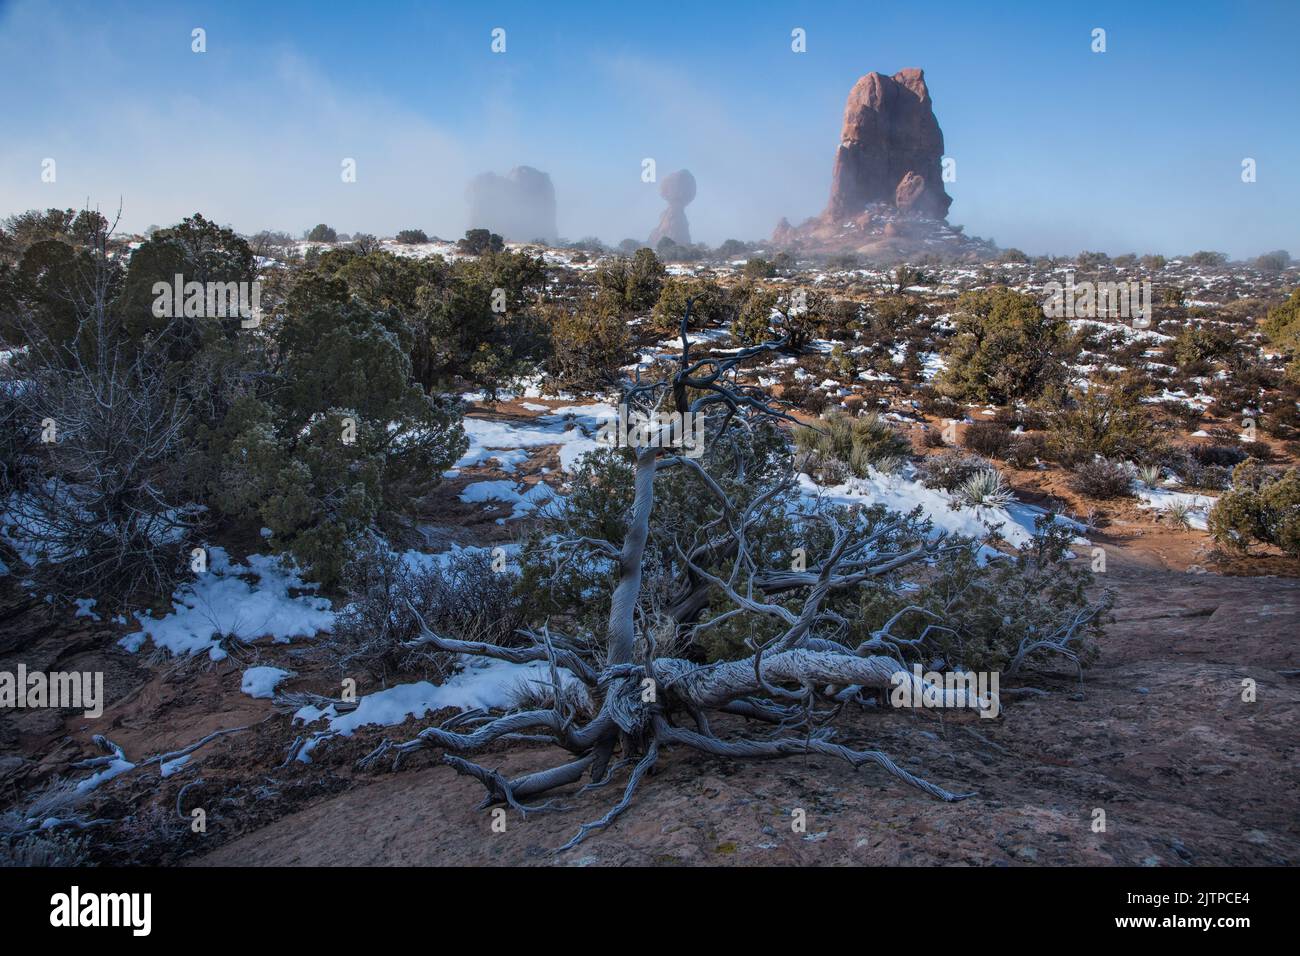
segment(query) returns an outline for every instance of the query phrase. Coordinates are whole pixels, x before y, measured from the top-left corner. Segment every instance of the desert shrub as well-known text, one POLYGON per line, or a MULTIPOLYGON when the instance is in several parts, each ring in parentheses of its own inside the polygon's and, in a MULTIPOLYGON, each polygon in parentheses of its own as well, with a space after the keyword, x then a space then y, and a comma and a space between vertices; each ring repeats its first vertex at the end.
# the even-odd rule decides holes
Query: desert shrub
POLYGON ((817 290, 765 288, 750 285, 747 289, 731 328, 732 335, 741 344, 750 345, 788 336, 787 350, 801 353, 818 333, 826 331, 827 320, 839 314, 839 308, 832 299, 817 290))
POLYGON ((1261 328, 1270 344, 1292 358, 1287 368, 1287 377, 1294 382, 1300 382, 1300 286, 1292 291, 1287 300, 1269 310, 1261 328))
POLYGON ((619 308, 628 312, 641 313, 654 307, 662 292, 666 271, 663 264, 651 249, 644 247, 635 250, 631 258, 617 257, 601 265, 596 271, 594 277, 600 296, 616 303, 619 308))
POLYGON ((748 278, 754 279, 775 277, 777 273, 775 266, 769 261, 759 257, 748 259, 743 268, 743 275, 748 278))
POLYGON ((731 329, 732 336, 739 344, 750 345, 767 341, 777 336, 774 327, 777 317, 773 315, 777 305, 778 295, 776 291, 754 286, 748 292, 743 299, 731 329))
POLYGON ((1266 408, 1260 424, 1267 433, 1279 439, 1291 439, 1300 427, 1300 412, 1293 395, 1283 394, 1266 408))
POLYGON ((1220 497, 1209 515, 1208 531, 1217 544, 1244 552, 1255 542, 1276 546, 1289 556, 1300 557, 1300 470, 1290 468, 1280 475, 1267 471, 1255 462, 1247 461, 1237 466, 1233 473, 1232 489, 1220 497))
POLYGON ((981 472, 994 469, 992 463, 986 459, 976 455, 953 451, 945 453, 923 457, 916 466, 917 476, 926 487, 950 491, 954 491, 970 478, 981 472))
POLYGON ((810 383, 816 380, 810 376, 802 378, 793 378, 782 384, 780 398, 782 402, 815 415, 819 415, 831 406, 831 397, 823 390, 810 383))
POLYGON ((251 282, 258 277, 251 246, 233 232, 197 214, 170 228, 160 229, 131 252, 115 301, 124 334, 133 341, 153 340, 150 348, 158 349, 181 367, 193 360, 200 350, 221 340, 237 340, 242 330, 240 316, 156 316, 154 285, 160 281, 170 287, 178 273, 187 282, 251 282))
POLYGON ((305 239, 312 242, 329 243, 334 243, 338 241, 338 233, 334 229, 323 223, 315 226, 306 232, 304 236, 305 239))
POLYGON ((494 568, 490 552, 461 551, 444 562, 412 568, 380 542, 371 542, 348 567, 345 584, 350 601, 339 614, 331 638, 339 646, 337 665, 343 675, 362 667, 385 684, 396 674, 416 673, 423 677, 446 675, 455 662, 454 655, 404 645, 420 636, 420 619, 439 636, 504 645, 518 642, 517 630, 524 626, 523 603, 515 591, 517 574, 494 568))
POLYGON ((457 241, 456 247, 458 251, 471 255, 483 255, 504 251, 504 240, 500 235, 496 234, 485 228, 474 228, 466 231, 464 237, 457 241))
POLYGON ((692 328, 697 328, 730 323, 734 310, 728 291, 709 279, 668 278, 664 283, 652 313, 652 324, 656 331, 666 334, 673 334, 680 330, 688 299, 692 300, 691 313, 692 328))
MULTIPOLYGON (((66 830, 48 830, 29 832, 20 837, 11 836, 4 832, 8 821, 0 816, 0 867, 82 867, 92 865, 86 838, 83 834, 66 830)), ((26 820, 15 819, 12 825, 15 831, 26 830, 26 820)), ((9 816, 18 817, 11 810, 9 816)))
POLYGON ((1047 316, 1035 297, 1002 287, 964 293, 957 302, 956 334, 946 343, 943 353, 947 366, 936 381, 940 391, 953 398, 998 404, 1039 397, 1049 386, 1061 386, 1066 380, 1067 362, 1075 352, 1067 323, 1047 316))
POLYGON ((42 559, 33 573, 42 591, 61 601, 90 594, 106 601, 126 600, 141 587, 166 594, 181 572, 183 555, 196 531, 197 516, 180 495, 183 484, 182 436, 187 419, 187 403, 165 385, 165 363, 156 354, 142 353, 129 358, 119 345, 101 362, 93 359, 77 364, 72 375, 24 362, 25 385, 21 399, 22 419, 49 423, 56 438, 42 447, 39 463, 26 477, 23 493, 11 500, 6 516, 9 535, 42 559))
POLYGON ((926 427, 922 434, 922 442, 925 448, 947 448, 947 442, 944 437, 942 429, 935 427, 926 427))
POLYGON ((423 229, 404 229, 399 231, 395 237, 395 241, 401 244, 411 245, 416 244, 424 244, 430 241, 427 234, 423 229))
POLYGON ((847 382, 855 378, 859 372, 853 354, 847 351, 841 345, 837 344, 832 347, 831 352, 827 359, 827 363, 833 375, 840 380, 847 382))
POLYGON ((467 446, 455 403, 427 393, 412 380, 410 359, 403 349, 393 313, 373 312, 349 294, 343 281, 309 275, 293 289, 273 337, 280 366, 264 380, 264 391, 237 399, 223 421, 206 437, 205 450, 215 477, 208 491, 212 504, 224 515, 271 529, 275 546, 289 550, 320 582, 332 587, 366 534, 383 518, 390 521, 409 511, 414 498, 430 489, 467 446))
POLYGON ((1241 450, 1249 457, 1262 462, 1268 462, 1273 461, 1276 456, 1271 446, 1264 442, 1258 441, 1247 441, 1241 443, 1241 450))
POLYGON ((333 250, 294 278, 292 288, 325 279, 342 281, 347 290, 329 292, 334 298, 349 295, 374 312, 384 314, 383 322, 410 360, 412 377, 426 390, 448 391, 452 379, 461 379, 485 389, 490 396, 507 383, 534 370, 546 353, 547 338, 538 303, 546 288, 547 275, 543 258, 522 252, 504 251, 448 263, 439 256, 426 259, 407 258, 380 251, 360 256, 352 250, 333 250))
POLYGON ((1160 484, 1164 477, 1164 470, 1160 465, 1151 463, 1138 466, 1135 470, 1136 477, 1146 485, 1153 488, 1160 484))
POLYGON ((900 294, 888 294, 872 300, 866 309, 861 331, 864 339, 887 352, 894 343, 914 329, 921 313, 921 303, 916 297, 900 294))
POLYGON ((1188 431, 1198 431, 1205 413, 1198 405, 1182 401, 1165 401, 1156 405, 1166 412, 1176 423, 1180 427, 1188 431))
MULTIPOLYGON (((929 659, 939 659, 952 669, 1005 672, 1020 658, 1019 664, 1046 659, 1051 651, 1034 645, 1044 636, 1077 626, 1068 650, 1081 667, 1095 661, 1110 595, 1103 595, 1100 603, 1090 607, 1087 590, 1095 578, 1086 568, 1069 563, 1070 546, 1074 534, 1069 525, 1055 522, 1050 514, 1040 517, 1033 538, 1006 558, 982 564, 973 549, 954 549, 939 556, 932 579, 922 582, 919 590, 898 595, 874 581, 864 588, 854 629, 870 634, 909 604, 942 614, 949 630, 930 633, 929 659)), ((931 619, 912 614, 896 632, 902 638, 916 639, 931 619)))
POLYGON ((1196 506, 1187 500, 1173 500, 1159 512, 1157 518, 1164 521, 1176 529, 1186 531, 1193 527, 1192 520, 1196 510, 1196 506))
POLYGON ((1276 250, 1260 255, 1254 260, 1253 265, 1258 269, 1265 272, 1276 273, 1285 270, 1291 262, 1291 257, 1289 252, 1285 250, 1276 250))
POLYGON ((921 411, 932 417, 959 420, 963 417, 963 408, 959 403, 937 392, 929 386, 923 386, 914 392, 921 411))
POLYGON ((46 265, 16 289, 11 333, 25 348, 0 365, 5 485, 22 493, 8 501, 6 533, 40 558, 32 572, 42 592, 61 602, 90 594, 108 603, 125 602, 138 588, 167 593, 183 567, 181 558, 194 536, 197 510, 184 497, 184 440, 191 421, 191 398, 181 389, 172 355, 193 324, 182 319, 171 323, 158 320, 157 335, 133 337, 123 290, 133 286, 118 257, 109 254, 108 226, 99 217, 97 228, 78 249, 52 239, 31 244, 23 255, 23 269, 34 256, 46 265))
POLYGON ((1044 436, 1031 433, 1012 434, 1012 439, 1003 457, 1011 465, 1018 468, 1028 468, 1036 466, 1047 454, 1047 442, 1044 436))
POLYGON ((1094 385, 1085 392, 1072 394, 1048 412, 1048 449, 1062 463, 1071 464, 1093 456, 1147 460, 1157 456, 1164 444, 1164 439, 1141 400, 1141 388, 1128 382, 1119 382, 1109 388, 1094 385))
POLYGON ((853 418, 839 411, 832 411, 813 426, 802 426, 795 430, 796 449, 841 462, 856 476, 865 478, 871 466, 885 459, 903 459, 911 454, 911 443, 907 438, 877 416, 870 413, 853 418))
POLYGON ((1101 500, 1106 500, 1132 496, 1133 470, 1124 463, 1102 458, 1095 458, 1079 463, 1075 468, 1069 482, 1071 488, 1083 496, 1101 500))
POLYGON ((1245 460, 1248 456, 1246 450, 1239 445, 1222 444, 1214 442, 1197 442, 1187 446, 1187 452, 1203 465, 1214 465, 1228 467, 1232 467, 1245 460))
POLYGON ((1180 331, 1172 345, 1172 357, 1179 370, 1186 374, 1193 375, 1205 374, 1209 369, 1211 362, 1231 354, 1236 346, 1236 339, 1230 330, 1216 325, 1187 324, 1180 331))
POLYGON ((551 353, 548 363, 550 374, 564 387, 591 390, 606 389, 617 380, 620 368, 632 361, 629 330, 623 315, 598 300, 585 302, 576 310, 556 306, 550 313, 551 353))
POLYGON ((1231 485, 1231 468, 1222 465, 1204 464, 1184 447, 1175 450, 1164 458, 1164 464, 1188 487, 1210 490, 1223 490, 1231 485))
POLYGON ((656 244, 654 250, 659 259, 672 262, 683 261, 685 249, 669 236, 663 236, 656 244))
POLYGON ((366 233, 355 233, 350 240, 349 248, 364 256, 381 249, 381 244, 378 238, 372 234, 366 233))
POLYGON ((1229 257, 1225 253, 1207 250, 1200 250, 1191 255, 1188 260, 1191 265, 1203 268, 1219 268, 1227 264, 1229 257))
POLYGON ((962 447, 989 458, 1003 458, 1012 441, 1010 429, 1006 425, 991 421, 976 421, 964 429, 961 438, 962 447))

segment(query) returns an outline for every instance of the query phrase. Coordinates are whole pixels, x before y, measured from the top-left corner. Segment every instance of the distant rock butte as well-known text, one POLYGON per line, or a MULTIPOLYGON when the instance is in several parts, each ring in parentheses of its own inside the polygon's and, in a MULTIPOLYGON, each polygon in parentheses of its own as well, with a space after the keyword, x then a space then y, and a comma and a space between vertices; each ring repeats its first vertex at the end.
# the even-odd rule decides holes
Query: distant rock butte
POLYGON ((941 165, 944 142, 922 70, 909 67, 888 78, 874 71, 859 79, 848 96, 826 215, 832 218, 852 218, 872 204, 887 203, 920 217, 944 219, 951 203, 942 186, 941 165))
POLYGON ((491 172, 483 173, 473 179, 466 190, 470 209, 470 228, 487 228, 509 240, 527 242, 540 239, 552 244, 557 240, 556 207, 555 191, 549 174, 528 166, 516 166, 504 177, 491 172))
POLYGON ((668 238, 679 245, 688 246, 691 241, 688 221, 685 215, 685 208, 696 196, 696 182, 690 171, 682 169, 669 174, 661 181, 659 191, 661 196, 668 204, 657 225, 650 235, 648 245, 654 249, 662 238, 668 238))
POLYGON ((848 95, 834 164, 830 197, 823 213, 795 227, 783 218, 772 235, 773 244, 813 251, 837 251, 887 255, 904 254, 939 245, 964 244, 970 242, 945 221, 952 201, 942 186, 943 135, 934 112, 922 69, 906 68, 890 77, 872 71, 858 80, 848 95))

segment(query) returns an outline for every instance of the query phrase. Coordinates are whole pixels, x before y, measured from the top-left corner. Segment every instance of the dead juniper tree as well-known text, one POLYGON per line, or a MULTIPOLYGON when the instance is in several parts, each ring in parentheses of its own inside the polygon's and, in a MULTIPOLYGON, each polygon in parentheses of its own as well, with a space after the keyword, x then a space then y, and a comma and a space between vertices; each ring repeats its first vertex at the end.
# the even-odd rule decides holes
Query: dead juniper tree
POLYGON ((196 521, 194 512, 177 494, 189 413, 188 402, 169 374, 167 358, 171 329, 134 341, 125 332, 120 300, 123 275, 122 250, 114 248, 112 225, 96 212, 82 216, 89 224, 81 246, 51 268, 38 305, 21 301, 5 319, 20 347, 0 369, 4 423, 25 439, 6 484, 18 490, 7 502, 6 518, 11 536, 39 561, 30 572, 44 590, 65 601, 82 593, 122 598, 140 588, 166 594, 182 567, 182 554, 196 521))
POLYGON ((769 341, 723 357, 693 358, 687 332, 688 302, 676 367, 657 382, 625 382, 623 404, 653 422, 638 430, 626 449, 632 491, 621 542, 584 533, 551 539, 546 546, 556 562, 603 561, 611 568, 612 593, 597 647, 544 626, 528 634, 532 645, 512 648, 446 637, 425 627, 415 644, 449 652, 549 665, 554 707, 516 710, 495 718, 481 712, 461 714, 405 743, 383 742, 362 764, 427 748, 442 750, 441 762, 479 780, 488 791, 484 806, 503 803, 523 814, 561 809, 547 794, 590 778, 580 793, 607 785, 629 768, 621 797, 602 818, 582 825, 563 851, 619 817, 666 748, 687 748, 722 757, 763 759, 813 753, 843 760, 855 768, 869 764, 943 801, 966 797, 911 774, 880 750, 851 748, 835 741, 830 722, 848 702, 885 695, 903 679, 949 706, 978 706, 972 691, 934 686, 910 674, 903 659, 945 625, 924 607, 903 607, 878 629, 854 637, 850 623, 832 608, 833 598, 971 543, 946 541, 942 535, 916 534, 919 518, 876 511, 868 521, 855 511, 813 510, 805 519, 819 527, 821 545, 802 562, 762 551, 760 524, 796 484, 788 465, 783 475, 741 475, 741 484, 755 485, 743 503, 683 448, 676 422, 707 421, 706 441, 715 446, 789 417, 759 388, 740 383, 737 372, 748 363, 789 349, 787 339, 769 341), (511 739, 548 740, 570 755, 568 761, 511 779, 469 758, 496 742, 511 739), (747 640, 742 658, 704 663, 671 653, 711 628, 745 618, 766 624, 747 640), (691 494, 708 505, 709 517, 693 528, 656 514, 656 488, 670 477, 691 481, 691 494), (650 601, 644 586, 652 526, 671 529, 672 570, 666 596, 650 601), (581 722, 560 692, 559 668, 565 668, 586 685, 598 707, 593 718, 581 722), (733 714, 772 728, 766 736, 727 738, 713 731, 710 715, 733 714), (901 621, 925 621, 906 636, 894 634, 901 621))

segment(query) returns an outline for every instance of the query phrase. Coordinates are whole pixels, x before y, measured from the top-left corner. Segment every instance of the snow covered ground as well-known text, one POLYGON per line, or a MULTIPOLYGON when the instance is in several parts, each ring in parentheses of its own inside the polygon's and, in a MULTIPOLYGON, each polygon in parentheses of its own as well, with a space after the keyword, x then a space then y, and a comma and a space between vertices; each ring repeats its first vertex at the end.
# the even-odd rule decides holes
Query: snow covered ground
MULTIPOLYGON (((919 505, 933 524, 935 531, 979 538, 985 536, 990 525, 1001 525, 1000 533, 1010 546, 1019 547, 1033 538, 1036 520, 1046 510, 1017 501, 1002 507, 975 507, 957 502, 949 492, 927 487, 911 475, 910 466, 895 474, 885 474, 872 469, 866 478, 853 477, 838 485, 820 486, 806 473, 799 476, 800 489, 805 497, 820 497, 833 503, 847 505, 881 504, 893 511, 908 513, 919 505)), ((1083 526, 1062 515, 1057 515, 1054 520, 1082 533, 1083 526)), ((1079 538, 1077 543, 1086 543, 1085 539, 1079 538)))
POLYGON ((285 680, 295 676, 294 672, 270 666, 255 666, 247 669, 243 672, 241 683, 241 691, 256 699, 269 699, 273 697, 276 687, 285 680))
POLYGON ((317 587, 306 582, 280 557, 252 554, 244 565, 232 561, 224 548, 210 547, 208 570, 173 592, 173 612, 158 620, 143 612, 135 615, 141 628, 118 641, 127 651, 136 652, 148 641, 176 655, 205 652, 216 662, 228 656, 220 641, 228 635, 247 642, 266 637, 278 642, 311 637, 332 627, 335 617, 328 599, 308 593, 317 587))
POLYGON ((464 427, 470 443, 466 452, 455 465, 456 469, 483 464, 493 459, 509 464, 510 470, 527 456, 520 457, 520 450, 558 445, 561 467, 567 472, 572 472, 578 460, 584 455, 597 449, 596 433, 601 424, 617 416, 617 408, 604 403, 560 407, 525 424, 521 424, 475 417, 464 418, 464 427))
POLYGON ((1188 526, 1195 530, 1208 531, 1208 516, 1218 499, 1217 497, 1177 491, 1161 487, 1154 488, 1143 485, 1135 490, 1142 503, 1140 507, 1164 512, 1174 508, 1185 509, 1188 526))
MULTIPOLYGON (((347 736, 360 727, 369 725, 390 726, 442 709, 453 708, 462 711, 480 709, 505 709, 513 705, 520 693, 532 685, 547 691, 550 687, 549 665, 544 662, 519 664, 479 657, 461 656, 461 670, 439 686, 425 681, 400 684, 360 697, 357 708, 339 715, 332 704, 323 708, 307 704, 296 712, 295 719, 310 725, 325 718, 330 731, 347 736)), ((585 688, 572 673, 563 668, 558 668, 561 686, 565 692, 585 693, 585 688)))

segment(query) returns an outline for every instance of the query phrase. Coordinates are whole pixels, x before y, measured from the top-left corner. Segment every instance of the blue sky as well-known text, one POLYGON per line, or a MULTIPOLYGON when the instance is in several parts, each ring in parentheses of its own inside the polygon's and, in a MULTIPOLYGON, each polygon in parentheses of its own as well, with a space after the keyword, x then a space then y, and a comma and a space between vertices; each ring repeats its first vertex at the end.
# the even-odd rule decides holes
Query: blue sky
POLYGON ((413 225, 449 237, 465 228, 464 184, 476 173, 527 164, 549 171, 556 185, 561 235, 645 238, 663 208, 653 186, 640 182, 641 159, 655 157, 660 174, 689 167, 700 188, 687 212, 698 241, 766 237, 782 215, 797 223, 825 206, 845 96, 864 73, 922 66, 957 174, 949 219, 972 233, 1032 252, 1183 252, 1212 247, 1241 257, 1280 247, 1300 256, 1300 54, 1300 4, 1294 2, 1076 3, 575 3, 125 3, 0 2, 0 63, 9 93, 0 113, 0 214, 48 205, 123 207, 123 225, 134 230, 199 211, 246 232, 270 227, 297 233, 316 222, 382 234, 413 225), (207 30, 208 53, 191 53, 192 28, 207 30), (343 157, 357 160, 357 182, 339 180, 343 157), (791 52, 790 31, 807 30, 807 53, 791 52), (41 160, 56 159, 57 182, 40 182, 41 160), (1257 160, 1257 182, 1240 181, 1244 157, 1257 160), (1094 27, 1106 29, 1107 52, 1090 51, 1094 27), (506 29, 506 53, 489 49, 494 27, 506 29))

